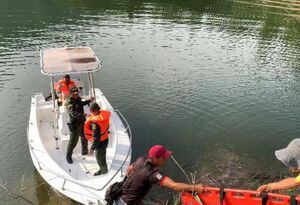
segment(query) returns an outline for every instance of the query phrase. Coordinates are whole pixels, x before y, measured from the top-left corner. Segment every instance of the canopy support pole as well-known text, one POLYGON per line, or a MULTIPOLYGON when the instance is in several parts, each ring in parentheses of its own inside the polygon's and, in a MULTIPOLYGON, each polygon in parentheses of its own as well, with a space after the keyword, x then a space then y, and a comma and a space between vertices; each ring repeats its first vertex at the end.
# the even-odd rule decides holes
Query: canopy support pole
POLYGON ((54 82, 54 78, 55 77, 51 76, 51 89, 52 99, 53 109, 54 111, 56 107, 55 104, 55 97, 54 82))
POLYGON ((58 112, 58 108, 56 108, 55 99, 56 95, 54 87, 54 78, 55 77, 51 76, 51 92, 52 96, 53 112, 53 118, 54 134, 54 138, 56 142, 56 149, 59 149, 58 144, 57 125, 58 126, 57 118, 58 112))
POLYGON ((93 96, 96 101, 95 90, 94 85, 94 81, 93 76, 91 72, 89 72, 88 75, 89 80, 89 84, 91 92, 92 98, 93 96))

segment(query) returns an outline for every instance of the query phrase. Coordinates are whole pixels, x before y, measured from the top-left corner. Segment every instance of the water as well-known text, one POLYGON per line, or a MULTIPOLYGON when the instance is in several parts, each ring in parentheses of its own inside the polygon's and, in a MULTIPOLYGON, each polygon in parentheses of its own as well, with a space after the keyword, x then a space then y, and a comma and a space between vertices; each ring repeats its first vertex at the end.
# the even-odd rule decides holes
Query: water
MULTIPOLYGON (((149 147, 159 143, 174 151, 174 156, 188 172, 211 173, 217 178, 222 177, 233 165, 230 176, 235 172, 236 179, 250 176, 257 170, 262 173, 274 175, 285 172, 285 168, 275 159, 274 150, 285 147, 292 138, 299 137, 300 114, 300 1, 267 0, 263 1, 185 0, 168 0, 164 1, 148 0, 117 0, 113 1, 93 0, 22 0, 2 0, 0 8, 0 108, 0 134, 1 138, 0 151, 0 182, 12 190, 19 190, 22 183, 26 191, 22 193, 37 204, 77 204, 53 191, 36 172, 31 161, 26 140, 27 123, 29 116, 30 98, 32 94, 41 91, 49 93, 49 82, 47 77, 41 75, 39 67, 39 52, 40 48, 84 45, 92 47, 103 62, 103 70, 95 74, 96 86, 101 88, 113 106, 121 110, 131 125, 133 133, 133 159, 147 152, 149 147), (235 168, 236 164, 243 168, 235 168)), ((186 180, 177 167, 171 162, 162 170, 174 179, 186 180)), ((11 199, 5 192, 0 191, 0 204, 22 204, 26 202, 11 199)))

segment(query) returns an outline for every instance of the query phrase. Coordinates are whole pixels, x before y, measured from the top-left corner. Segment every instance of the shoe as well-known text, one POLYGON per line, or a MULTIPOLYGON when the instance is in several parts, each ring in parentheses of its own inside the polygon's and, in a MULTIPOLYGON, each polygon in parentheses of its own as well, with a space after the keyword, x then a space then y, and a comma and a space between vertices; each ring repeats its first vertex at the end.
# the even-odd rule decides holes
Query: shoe
POLYGON ((99 171, 95 172, 94 175, 95 176, 101 175, 102 173, 100 169, 99 171))
POLYGON ((102 171, 101 170, 97 171, 95 174, 94 172, 94 176, 102 175, 107 173, 109 171, 102 171))
POLYGON ((82 155, 87 155, 88 153, 88 151, 86 150, 84 151, 82 151, 82 155))
POLYGON ((68 157, 67 155, 66 159, 69 164, 72 164, 73 162, 72 157, 68 157))

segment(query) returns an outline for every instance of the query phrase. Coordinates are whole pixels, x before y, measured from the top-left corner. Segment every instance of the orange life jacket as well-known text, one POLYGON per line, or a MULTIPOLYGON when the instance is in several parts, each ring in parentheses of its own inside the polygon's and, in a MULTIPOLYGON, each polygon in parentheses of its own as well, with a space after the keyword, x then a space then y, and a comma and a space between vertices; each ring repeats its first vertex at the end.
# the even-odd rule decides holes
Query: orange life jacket
POLYGON ((100 128, 101 131, 100 136, 100 142, 104 141, 108 139, 109 131, 108 133, 109 125, 109 120, 111 113, 110 111, 105 110, 101 110, 100 114, 95 116, 96 115, 92 115, 88 117, 85 123, 84 128, 85 138, 92 142, 93 142, 93 133, 91 127, 91 123, 97 123, 100 128))
POLYGON ((71 79, 68 85, 67 85, 64 80, 65 79, 62 79, 60 80, 56 83, 55 83, 54 87, 56 91, 59 91, 66 95, 70 95, 70 90, 72 87, 76 87, 76 85, 74 81, 72 80, 71 79))

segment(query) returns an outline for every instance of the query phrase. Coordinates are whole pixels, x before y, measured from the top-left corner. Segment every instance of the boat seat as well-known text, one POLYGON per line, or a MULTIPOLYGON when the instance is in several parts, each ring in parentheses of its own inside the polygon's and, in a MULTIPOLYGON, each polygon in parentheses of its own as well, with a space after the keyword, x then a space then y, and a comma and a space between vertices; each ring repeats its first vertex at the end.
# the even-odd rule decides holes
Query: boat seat
POLYGON ((69 140, 70 136, 70 133, 68 125, 69 120, 69 116, 66 108, 64 107, 66 106, 60 106, 60 115, 58 120, 58 124, 60 135, 61 140, 69 140))

